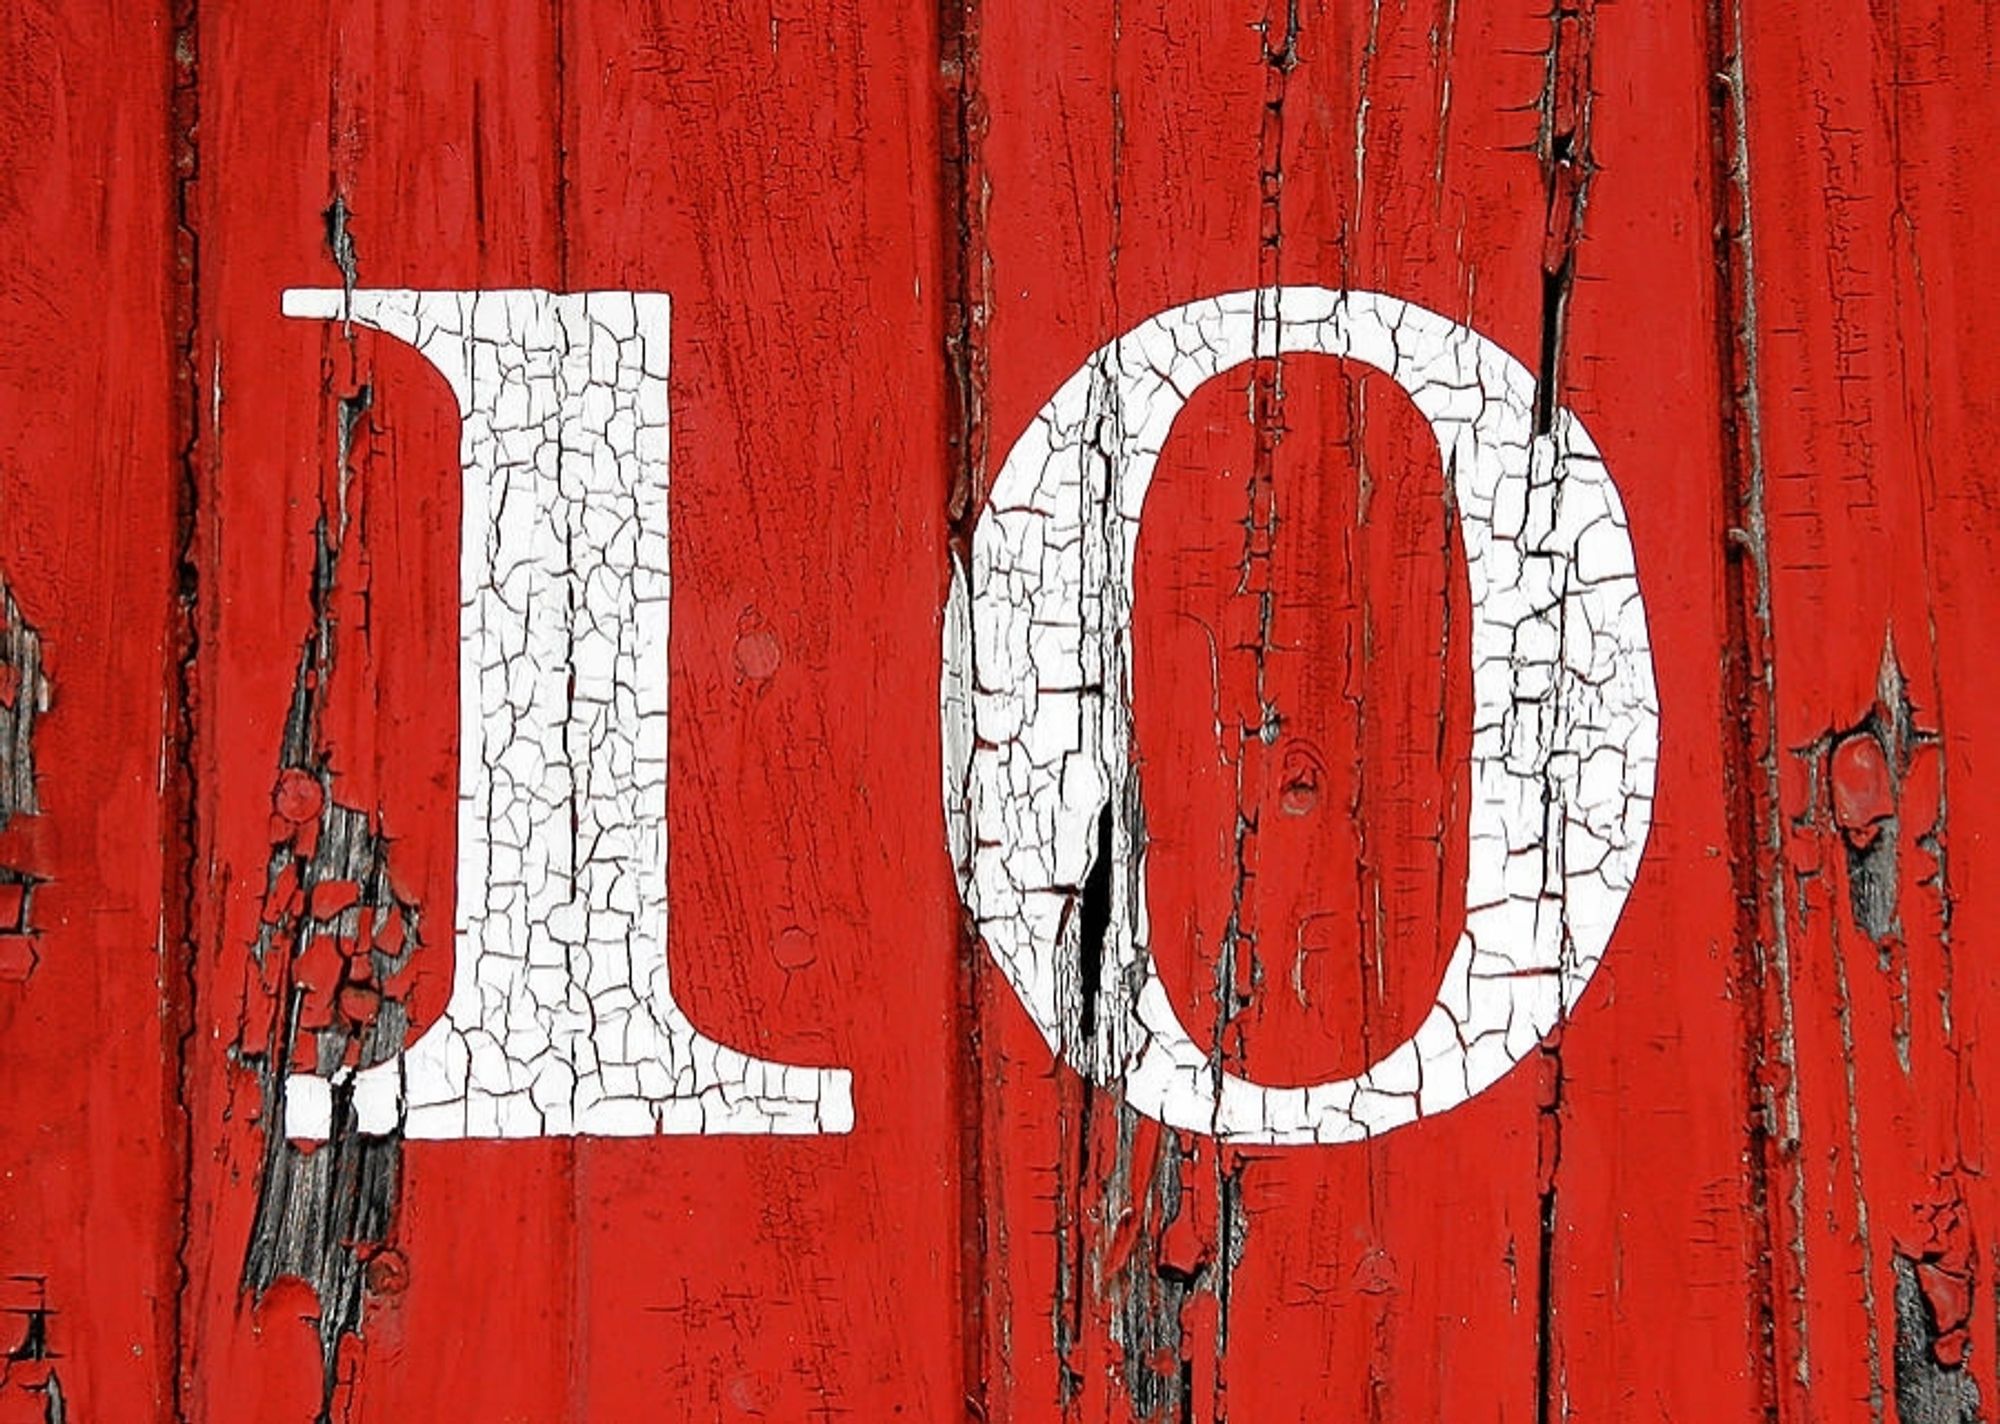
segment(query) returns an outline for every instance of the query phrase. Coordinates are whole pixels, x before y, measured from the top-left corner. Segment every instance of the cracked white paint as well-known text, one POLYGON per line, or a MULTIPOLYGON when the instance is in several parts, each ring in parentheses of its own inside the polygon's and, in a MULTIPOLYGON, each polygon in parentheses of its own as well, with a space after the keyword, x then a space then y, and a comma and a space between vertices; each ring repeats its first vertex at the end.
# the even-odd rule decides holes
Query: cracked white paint
MULTIPOLYGON (((672 997, 667 959, 669 298, 662 294, 617 292, 287 290, 285 315, 364 324, 415 347, 447 380, 462 414, 463 501, 460 600, 458 848, 455 976, 445 1013, 400 1057, 355 1074, 353 1098, 360 1132, 443 1138, 846 1132, 853 1123, 848 1072, 761 1061, 701 1035, 672 997)), ((331 1125, 332 1083, 312 1074, 288 1079, 286 1129, 293 1138, 324 1139, 331 1125)))
POLYGON ((980 933, 1053 1050, 1099 1083, 1120 1085, 1131 1106, 1171 1126, 1247 1144, 1358 1141, 1459 1105, 1496 1082, 1570 1012, 1596 969, 1632 884, 1649 827, 1658 745, 1657 692, 1633 552, 1617 490, 1581 422, 1564 410, 1546 437, 1533 433, 1534 375, 1490 340, 1433 312, 1381 294, 1287 287, 1230 293, 1165 311, 1102 348, 1063 385, 1010 451, 974 533, 970 576, 957 569, 946 624, 942 695, 947 814, 962 890, 980 933), (1392 376, 1427 419, 1441 447, 1468 565, 1473 711, 1465 925, 1430 1010, 1415 1033, 1355 1076, 1307 1086, 1267 1086, 1227 1071, 1188 1035, 1156 970, 1147 910, 1139 769, 1131 754, 1133 556, 1147 487, 1176 415, 1199 386, 1249 359, 1298 353, 1346 357, 1392 376), (1091 1041, 1083 1032, 1079 908, 1105 807, 1111 811, 1111 914, 1091 1041))

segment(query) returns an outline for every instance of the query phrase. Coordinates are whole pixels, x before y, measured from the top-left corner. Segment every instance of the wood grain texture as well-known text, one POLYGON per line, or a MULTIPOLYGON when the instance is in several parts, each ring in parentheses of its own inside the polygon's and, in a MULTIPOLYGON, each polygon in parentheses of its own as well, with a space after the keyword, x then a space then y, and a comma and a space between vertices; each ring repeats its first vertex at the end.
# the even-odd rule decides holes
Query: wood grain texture
MULTIPOLYGON (((0 23, 0 732, 0 1421, 866 1421, 1981 1420, 2000 1408, 2000 1205, 1986 1176, 1988 1029, 2000 999, 1984 950, 1995 512, 1986 230, 1995 207, 1995 33, 1980 5, 1092 0, 1060 7, 819 1, 25 4, 0 23), (1394 293, 1495 340, 1537 373, 1539 417, 1584 420, 1623 494, 1658 668, 1662 750, 1649 849, 1610 951, 1573 1015, 1511 1074, 1464 1106, 1355 1147, 1249 1147, 1162 1127, 1055 1057, 962 907, 947 840, 938 708, 946 597, 1005 454, 1060 384, 1107 340, 1197 296, 1287 283, 1394 293), (275 1087, 316 1044, 437 1017, 453 978, 459 431, 454 400, 415 351, 362 329, 280 316, 287 286, 662 291, 672 297, 671 942, 675 993, 702 1030, 760 1056, 853 1071, 855 1131, 824 1137, 284 1142, 275 1087)), ((1393 382, 1350 361, 1256 361, 1196 392, 1163 450, 1136 555, 1133 700, 1154 950, 1178 1013, 1221 1064, 1271 1084, 1353 1074, 1416 1028, 1462 926, 1472 701, 1465 554, 1435 438, 1393 382)))
POLYGON ((167 792, 181 641, 175 607, 180 462, 174 409, 180 371, 172 329, 179 264, 170 126, 171 58, 162 26, 128 27, 107 7, 25 3, 0 22, 0 434, 0 572, 7 622, 0 691, 19 739, 5 757, 11 773, 32 772, 32 788, 10 781, 0 846, 0 1120, 0 1420, 59 1419, 93 1401, 137 1417, 171 1406, 181 1321, 184 1120, 175 1093, 185 1025, 173 901, 183 797, 167 792), (46 711, 22 721, 46 690, 46 711), (40 671, 25 656, 33 633, 40 671))

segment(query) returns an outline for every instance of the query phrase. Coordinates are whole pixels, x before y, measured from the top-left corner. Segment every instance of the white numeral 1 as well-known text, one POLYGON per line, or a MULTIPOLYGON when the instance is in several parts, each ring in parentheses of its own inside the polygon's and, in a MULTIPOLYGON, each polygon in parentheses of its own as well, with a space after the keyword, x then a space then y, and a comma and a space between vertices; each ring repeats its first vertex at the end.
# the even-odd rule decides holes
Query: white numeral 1
MULTIPOLYGON (((667 957, 669 298, 661 293, 287 290, 286 316, 355 322, 412 345, 450 384, 462 419, 457 913, 454 978, 445 1013, 400 1057, 356 1073, 353 1097, 360 1131, 436 1139, 847 1132, 853 1124, 848 1072, 765 1062, 703 1036, 673 999, 667 957)), ((296 1074, 287 1083, 287 1134, 322 1139, 332 1124, 329 1080, 296 1074)))

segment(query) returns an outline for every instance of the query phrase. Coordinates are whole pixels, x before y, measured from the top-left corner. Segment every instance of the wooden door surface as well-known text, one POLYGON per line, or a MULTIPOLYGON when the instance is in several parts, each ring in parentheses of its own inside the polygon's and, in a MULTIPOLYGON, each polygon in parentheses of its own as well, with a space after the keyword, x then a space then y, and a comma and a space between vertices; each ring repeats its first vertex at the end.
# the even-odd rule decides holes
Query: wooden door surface
POLYGON ((1983 876, 2000 868, 2000 703, 1988 658, 2000 601, 2000 313, 1982 296, 2000 190, 1996 11, 1946 0, 1075 0, 1071 3, 610 0, 11 0, 0 42, 0 1424, 766 1421, 1234 1421, 1977 1421, 2000 1415, 2000 1199, 1986 1159, 2000 1011, 1983 876))

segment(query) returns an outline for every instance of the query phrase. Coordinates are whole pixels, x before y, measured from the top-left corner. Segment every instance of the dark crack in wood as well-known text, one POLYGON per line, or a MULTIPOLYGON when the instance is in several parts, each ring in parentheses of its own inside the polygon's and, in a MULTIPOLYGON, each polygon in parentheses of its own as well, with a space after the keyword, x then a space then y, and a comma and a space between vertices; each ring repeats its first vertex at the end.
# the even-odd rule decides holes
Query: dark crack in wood
MULTIPOLYGON (((46 1279, 36 1275, 15 1275, 0 1279, 0 1299, 7 1301, 0 1309, 0 1315, 18 1323, 18 1338, 0 1358, 0 1406, 10 1399, 39 1399, 43 1424, 68 1424, 68 1404, 55 1362, 59 1357, 51 1341, 53 1311, 48 1302, 46 1279)), ((16 1414, 0 1409, 8 1419, 16 1414)))

